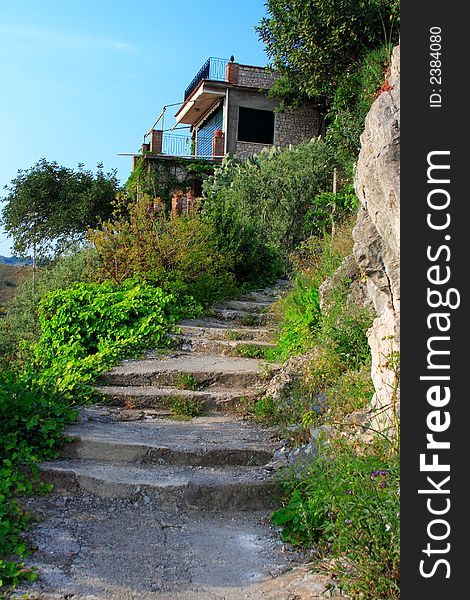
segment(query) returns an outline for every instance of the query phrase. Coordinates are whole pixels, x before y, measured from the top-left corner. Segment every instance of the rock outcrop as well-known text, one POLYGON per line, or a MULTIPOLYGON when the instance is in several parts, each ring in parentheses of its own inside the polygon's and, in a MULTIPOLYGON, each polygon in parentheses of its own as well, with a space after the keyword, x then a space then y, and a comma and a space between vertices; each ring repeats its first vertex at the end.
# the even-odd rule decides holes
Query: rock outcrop
POLYGON ((355 190, 361 204, 356 225, 353 232, 354 244, 353 254, 365 281, 366 294, 369 302, 373 305, 377 316, 368 334, 372 357, 372 377, 375 389, 373 404, 376 420, 382 429, 393 424, 397 413, 398 391, 397 363, 399 348, 400 296, 400 203, 400 58, 399 47, 395 47, 393 54, 390 72, 380 94, 374 102, 366 119, 365 130, 361 137, 361 149, 355 174, 355 190))

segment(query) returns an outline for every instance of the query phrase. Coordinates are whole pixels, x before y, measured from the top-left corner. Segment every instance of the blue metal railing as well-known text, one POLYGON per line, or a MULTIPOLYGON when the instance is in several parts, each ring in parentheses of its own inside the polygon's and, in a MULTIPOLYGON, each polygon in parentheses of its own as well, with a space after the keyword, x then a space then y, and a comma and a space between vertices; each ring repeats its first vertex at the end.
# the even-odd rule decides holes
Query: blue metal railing
POLYGON ((175 156, 188 157, 192 155, 192 146, 191 142, 192 142, 190 135, 186 136, 173 134, 164 133, 162 143, 162 154, 170 156, 175 156))
POLYGON ((203 79, 225 81, 226 77, 226 65, 229 60, 214 57, 210 57, 198 72, 186 89, 184 95, 184 100, 186 100, 203 79))

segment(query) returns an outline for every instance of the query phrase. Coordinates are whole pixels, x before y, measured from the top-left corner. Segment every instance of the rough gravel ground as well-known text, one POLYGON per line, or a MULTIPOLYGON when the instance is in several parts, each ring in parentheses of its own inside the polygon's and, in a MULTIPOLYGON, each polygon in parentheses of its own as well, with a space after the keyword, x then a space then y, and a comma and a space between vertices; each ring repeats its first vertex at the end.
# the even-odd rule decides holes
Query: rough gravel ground
POLYGON ((19 589, 12 597, 47 600, 220 600, 265 599, 294 600, 331 597, 324 595, 326 578, 308 574, 305 568, 295 568, 302 558, 279 541, 279 533, 270 525, 265 513, 232 513, 227 516, 200 513, 163 512, 149 500, 134 504, 126 499, 104 500, 88 494, 76 496, 53 496, 28 500, 28 507, 37 514, 39 522, 29 535, 39 550, 28 560, 28 566, 37 566, 40 574, 38 581, 28 588, 19 589))

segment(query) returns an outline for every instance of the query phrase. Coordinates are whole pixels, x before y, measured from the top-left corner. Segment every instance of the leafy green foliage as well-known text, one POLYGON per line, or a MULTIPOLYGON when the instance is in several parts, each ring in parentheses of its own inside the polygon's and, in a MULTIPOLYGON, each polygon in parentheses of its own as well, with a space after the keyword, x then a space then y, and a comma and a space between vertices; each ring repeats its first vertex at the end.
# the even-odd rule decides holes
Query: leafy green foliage
POLYGON ((49 264, 36 268, 34 273, 30 267, 28 275, 20 284, 14 298, 8 307, 6 316, 0 322, 0 365, 7 367, 18 361, 22 354, 19 348, 19 341, 36 342, 42 334, 38 316, 39 303, 46 294, 57 289, 66 289, 75 283, 86 280, 92 275, 94 258, 90 251, 80 251, 61 256, 49 264))
POLYGON ((323 302, 320 310, 319 286, 336 271, 345 256, 351 252, 351 223, 346 222, 339 225, 335 232, 322 237, 314 236, 306 241, 292 258, 296 273, 293 287, 275 306, 281 321, 276 357, 286 358, 304 352, 306 357, 287 394, 279 394, 275 401, 269 397, 258 400, 252 409, 255 416, 264 422, 282 424, 287 438, 293 446, 309 443, 314 452, 283 477, 284 495, 281 506, 273 515, 273 522, 282 527, 282 539, 293 544, 311 548, 320 570, 323 561, 327 561, 344 590, 352 597, 369 598, 398 598, 399 582, 399 460, 398 445, 382 436, 367 444, 357 433, 365 425, 354 413, 365 409, 371 400, 374 390, 370 376, 370 352, 365 333, 373 320, 369 310, 348 305, 347 298, 350 281, 336 274, 327 288, 323 289, 323 302))
POLYGON ((11 181, 5 201, 2 223, 6 231, 14 240, 13 251, 23 256, 32 256, 37 259, 61 252, 75 242, 82 240, 87 229, 96 225, 100 218, 106 218, 112 213, 112 204, 118 189, 119 184, 114 171, 106 174, 100 164, 96 174, 84 169, 80 164, 77 171, 41 159, 36 165, 24 171, 19 171, 17 177, 11 181))
POLYGON ((191 373, 181 372, 178 376, 175 385, 177 388, 195 391, 199 390, 201 386, 197 378, 191 373))
MULTIPOLYGON (((292 355, 305 353, 313 348, 317 342, 327 345, 340 313, 345 310, 344 293, 348 288, 343 285, 342 295, 337 295, 339 306, 333 311, 332 307, 327 311, 320 311, 319 287, 325 279, 332 275, 352 248, 351 231, 352 225, 351 221, 345 221, 338 228, 334 235, 326 233, 323 237, 312 236, 301 245, 296 253, 291 256, 291 262, 295 269, 294 286, 273 307, 280 320, 276 351, 274 357, 284 359, 292 355)), ((340 337, 339 330, 335 334, 340 337)))
POLYGON ((304 239, 306 227, 310 231, 328 230, 332 223, 332 214, 336 209, 338 218, 352 208, 350 196, 337 197, 336 206, 332 196, 324 193, 331 189, 334 161, 327 144, 315 139, 289 148, 264 150, 247 161, 240 162, 226 157, 213 175, 204 182, 203 217, 216 226, 219 248, 235 258, 235 273, 239 281, 260 280, 267 275, 275 276, 286 262, 288 254, 304 239))
POLYGON ((234 354, 237 356, 256 359, 257 358, 261 359, 265 358, 266 352, 266 348, 262 345, 254 343, 246 343, 244 344, 240 344, 235 347, 234 354))
POLYGON ((33 580, 36 574, 23 568, 23 564, 13 560, 13 556, 24 557, 29 553, 29 548, 20 533, 30 524, 30 516, 22 510, 17 498, 22 495, 47 491, 47 485, 40 483, 37 465, 38 460, 54 458, 61 443, 61 432, 66 423, 76 418, 76 413, 66 406, 53 385, 40 386, 27 377, 19 377, 3 370, 0 374, 0 587, 14 586, 23 579, 33 580))
POLYGON ((286 358, 292 355, 302 353, 312 346, 314 333, 318 326, 321 317, 318 289, 311 286, 311 282, 299 274, 296 279, 296 285, 282 301, 282 307, 277 306, 277 312, 282 312, 282 321, 280 325, 280 333, 277 340, 277 349, 275 356, 279 358, 286 358))
POLYGON ((330 450, 322 449, 309 466, 284 481, 286 496, 283 506, 273 514, 273 522, 283 528, 282 539, 295 545, 315 547, 318 558, 341 557, 334 561, 333 571, 339 576, 345 591, 353 597, 370 598, 399 598, 399 514, 400 510, 399 481, 399 455, 371 447, 361 455, 348 444, 337 442, 330 450))
POLYGON ((386 44, 367 53, 356 68, 343 73, 340 78, 329 110, 326 141, 336 158, 338 167, 342 170, 343 176, 352 179, 353 167, 360 150, 360 136, 364 129, 365 118, 371 106, 377 91, 381 86, 391 59, 391 47, 386 44))
POLYGON ((367 52, 386 43, 395 43, 398 38, 399 18, 399 3, 395 0, 316 0, 309 2, 302 0, 268 0, 267 5, 268 14, 256 29, 275 70, 282 76, 273 89, 275 94, 288 99, 307 97, 317 99, 324 98, 329 105, 343 74, 353 70, 367 52))
POLYGON ((163 402, 164 406, 169 408, 173 413, 172 418, 179 420, 189 420, 195 417, 202 415, 204 411, 204 401, 201 399, 174 395, 165 398, 163 402))
POLYGON ((90 395, 89 385, 99 373, 126 356, 136 355, 145 348, 168 344, 167 333, 185 309, 176 305, 174 296, 146 283, 131 278, 119 286, 110 282, 99 284, 78 284, 66 290, 57 290, 44 297, 40 304, 40 321, 42 333, 39 341, 30 348, 32 355, 29 368, 38 373, 37 381, 41 384, 51 380, 56 382, 56 386, 72 400, 81 391, 81 400, 90 395))
POLYGON ((326 192, 317 195, 313 206, 305 212, 302 237, 303 241, 311 236, 321 236, 326 232, 330 232, 335 226, 337 221, 341 222, 346 216, 355 212, 358 207, 358 200, 352 188, 347 186, 340 193, 326 192))

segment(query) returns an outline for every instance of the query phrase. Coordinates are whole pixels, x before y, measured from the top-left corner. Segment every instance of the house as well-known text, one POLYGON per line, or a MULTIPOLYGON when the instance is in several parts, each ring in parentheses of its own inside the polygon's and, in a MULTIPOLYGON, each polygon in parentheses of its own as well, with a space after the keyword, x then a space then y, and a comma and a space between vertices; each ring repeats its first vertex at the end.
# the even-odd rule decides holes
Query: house
POLYGON ((229 154, 242 158, 246 158, 269 146, 284 146, 317 136, 322 133, 322 123, 319 111, 313 103, 306 104, 299 109, 277 112, 278 101, 268 97, 267 92, 273 85, 276 75, 265 68, 240 64, 217 58, 209 58, 186 89, 183 103, 175 115, 176 123, 190 125, 195 155, 202 157, 211 157, 229 154))
MULTIPOLYGON (((232 56, 230 60, 211 57, 206 61, 185 90, 183 99, 174 116, 176 122, 169 132, 164 127, 165 113, 168 107, 164 107, 161 114, 144 138, 142 154, 154 168, 160 168, 163 160, 168 168, 173 168, 175 177, 180 177, 184 170, 181 159, 204 159, 218 162, 227 154, 243 159, 248 158, 266 147, 291 145, 324 134, 324 124, 318 107, 312 103, 307 103, 296 109, 278 110, 279 101, 267 95, 275 80, 276 74, 263 67, 237 64, 232 56)), ((196 195, 198 184, 195 177, 186 175, 181 182, 190 186, 196 195)), ((134 155, 134 167, 139 156, 134 155)))

